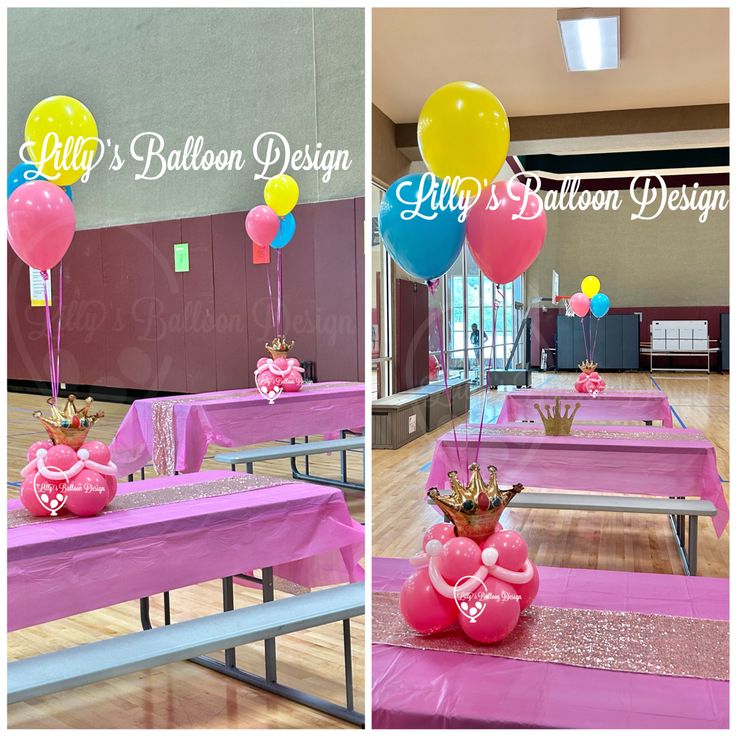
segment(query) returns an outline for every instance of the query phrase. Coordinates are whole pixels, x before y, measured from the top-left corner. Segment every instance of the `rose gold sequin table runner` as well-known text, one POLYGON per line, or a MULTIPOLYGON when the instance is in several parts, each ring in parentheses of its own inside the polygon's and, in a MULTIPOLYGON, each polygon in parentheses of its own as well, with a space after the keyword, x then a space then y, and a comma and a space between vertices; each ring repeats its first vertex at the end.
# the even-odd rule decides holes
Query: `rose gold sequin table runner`
POLYGON ((503 642, 486 647, 460 642, 452 635, 437 638, 415 636, 405 629, 396 609, 396 598, 404 580, 416 570, 407 559, 373 558, 373 615, 377 622, 377 630, 372 649, 373 728, 472 729, 482 728, 695 729, 728 728, 729 716, 728 649, 728 579, 540 567, 540 590, 521 627, 503 642), (467 651, 476 646, 483 652, 467 651))
POLYGON ((134 401, 110 446, 113 461, 117 464, 121 476, 132 474, 151 460, 160 475, 172 475, 176 472, 195 472, 200 468, 209 444, 225 447, 240 447, 264 442, 316 434, 335 435, 341 430, 362 428, 364 421, 364 383, 332 382, 305 384, 300 392, 283 394, 271 405, 254 388, 134 401))
POLYGON ((507 638, 500 642, 486 646, 473 642, 459 628, 431 636, 418 635, 405 624, 399 612, 398 593, 374 592, 372 613, 373 643, 419 649, 563 664, 581 667, 671 676, 729 680, 728 622, 623 611, 602 611, 532 606, 522 613, 517 626, 507 638))

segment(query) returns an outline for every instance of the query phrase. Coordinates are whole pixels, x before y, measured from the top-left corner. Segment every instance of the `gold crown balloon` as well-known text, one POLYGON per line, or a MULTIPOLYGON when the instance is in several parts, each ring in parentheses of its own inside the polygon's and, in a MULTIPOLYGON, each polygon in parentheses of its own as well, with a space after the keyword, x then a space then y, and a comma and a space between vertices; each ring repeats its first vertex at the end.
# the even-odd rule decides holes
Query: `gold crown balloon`
POLYGON ((294 341, 287 343, 284 335, 277 335, 270 344, 268 342, 265 346, 274 361, 279 358, 286 358, 290 349, 294 346, 294 341))
POLYGON ((497 467, 488 465, 489 477, 487 484, 482 478, 479 465, 474 463, 469 466, 470 477, 466 486, 457 479, 457 471, 448 472, 451 486, 451 494, 441 495, 437 488, 430 488, 428 495, 443 511, 451 520, 455 528, 457 536, 472 538, 480 543, 495 531, 497 523, 505 507, 524 488, 520 483, 507 490, 499 489, 497 478, 497 467))
POLYGON ((104 412, 100 411, 93 414, 89 414, 93 400, 90 396, 86 399, 82 408, 78 410, 75 403, 77 397, 70 393, 63 410, 59 410, 54 399, 50 397, 47 401, 51 409, 51 417, 44 417, 41 411, 34 411, 33 416, 41 421, 52 442, 56 445, 62 444, 67 445, 76 450, 86 441, 87 434, 96 421, 104 416, 104 412))
POLYGON ((597 363, 590 361, 586 359, 582 363, 577 366, 581 371, 587 375, 591 374, 597 370, 597 363))
POLYGON ((550 405, 544 405, 545 412, 543 413, 538 403, 533 404, 539 414, 544 426, 545 434, 551 436, 566 436, 570 435, 573 422, 575 415, 580 407, 580 403, 575 403, 574 409, 570 403, 565 405, 564 414, 561 409, 561 400, 558 396, 555 401, 553 410, 550 405))

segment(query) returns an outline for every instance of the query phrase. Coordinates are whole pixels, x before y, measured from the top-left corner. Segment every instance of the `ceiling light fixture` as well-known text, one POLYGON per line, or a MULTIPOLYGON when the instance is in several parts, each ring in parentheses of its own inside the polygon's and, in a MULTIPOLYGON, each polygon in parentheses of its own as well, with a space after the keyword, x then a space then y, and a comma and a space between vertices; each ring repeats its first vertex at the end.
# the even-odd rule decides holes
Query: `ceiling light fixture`
POLYGON ((556 13, 567 67, 568 71, 592 71, 618 68, 620 57, 620 10, 612 8, 599 8, 595 9, 561 9, 556 13))

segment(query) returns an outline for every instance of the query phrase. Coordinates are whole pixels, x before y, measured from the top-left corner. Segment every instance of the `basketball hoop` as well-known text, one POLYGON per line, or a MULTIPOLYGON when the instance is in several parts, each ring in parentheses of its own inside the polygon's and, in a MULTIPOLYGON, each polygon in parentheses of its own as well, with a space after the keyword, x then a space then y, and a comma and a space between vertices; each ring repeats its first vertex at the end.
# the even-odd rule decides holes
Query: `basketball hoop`
POLYGON ((570 304, 570 300, 571 296, 556 296, 554 300, 557 305, 562 302, 565 309, 565 316, 570 317, 574 317, 575 313, 572 309, 570 304))

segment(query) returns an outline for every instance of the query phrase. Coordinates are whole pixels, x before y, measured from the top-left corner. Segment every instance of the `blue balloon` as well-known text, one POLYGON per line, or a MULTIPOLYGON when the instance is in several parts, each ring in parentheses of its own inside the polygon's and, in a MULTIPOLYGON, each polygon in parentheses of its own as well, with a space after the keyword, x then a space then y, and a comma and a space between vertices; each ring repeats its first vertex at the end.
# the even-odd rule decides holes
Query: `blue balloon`
POLYGON ((45 177, 39 173, 37 168, 34 164, 21 162, 15 168, 10 171, 7 178, 7 194, 8 198, 21 185, 35 180, 48 181, 45 177))
POLYGON ((438 199, 442 181, 432 174, 410 174, 399 179, 390 186, 381 203, 379 213, 379 232, 391 256, 403 270, 415 277, 425 280, 435 279, 447 272, 460 254, 465 238, 465 222, 459 222, 460 211, 457 198, 447 195, 441 203, 445 207, 433 206, 433 201, 438 199), (410 216, 416 208, 416 202, 420 202, 418 215, 410 216))
POLYGON ((608 313, 610 306, 610 299, 606 294, 599 292, 590 299, 590 312, 597 318, 602 318, 608 313))
POLYGON ((281 221, 278 233, 270 245, 276 249, 281 249, 289 243, 295 234, 296 225, 294 215, 289 212, 281 221))
MULTIPOLYGON (((7 180, 7 194, 8 198, 21 185, 35 180, 48 181, 43 175, 38 172, 37 167, 31 163, 20 162, 8 175, 7 180)), ((70 185, 63 186, 63 188, 68 197, 73 201, 72 193, 72 189, 70 185)))

